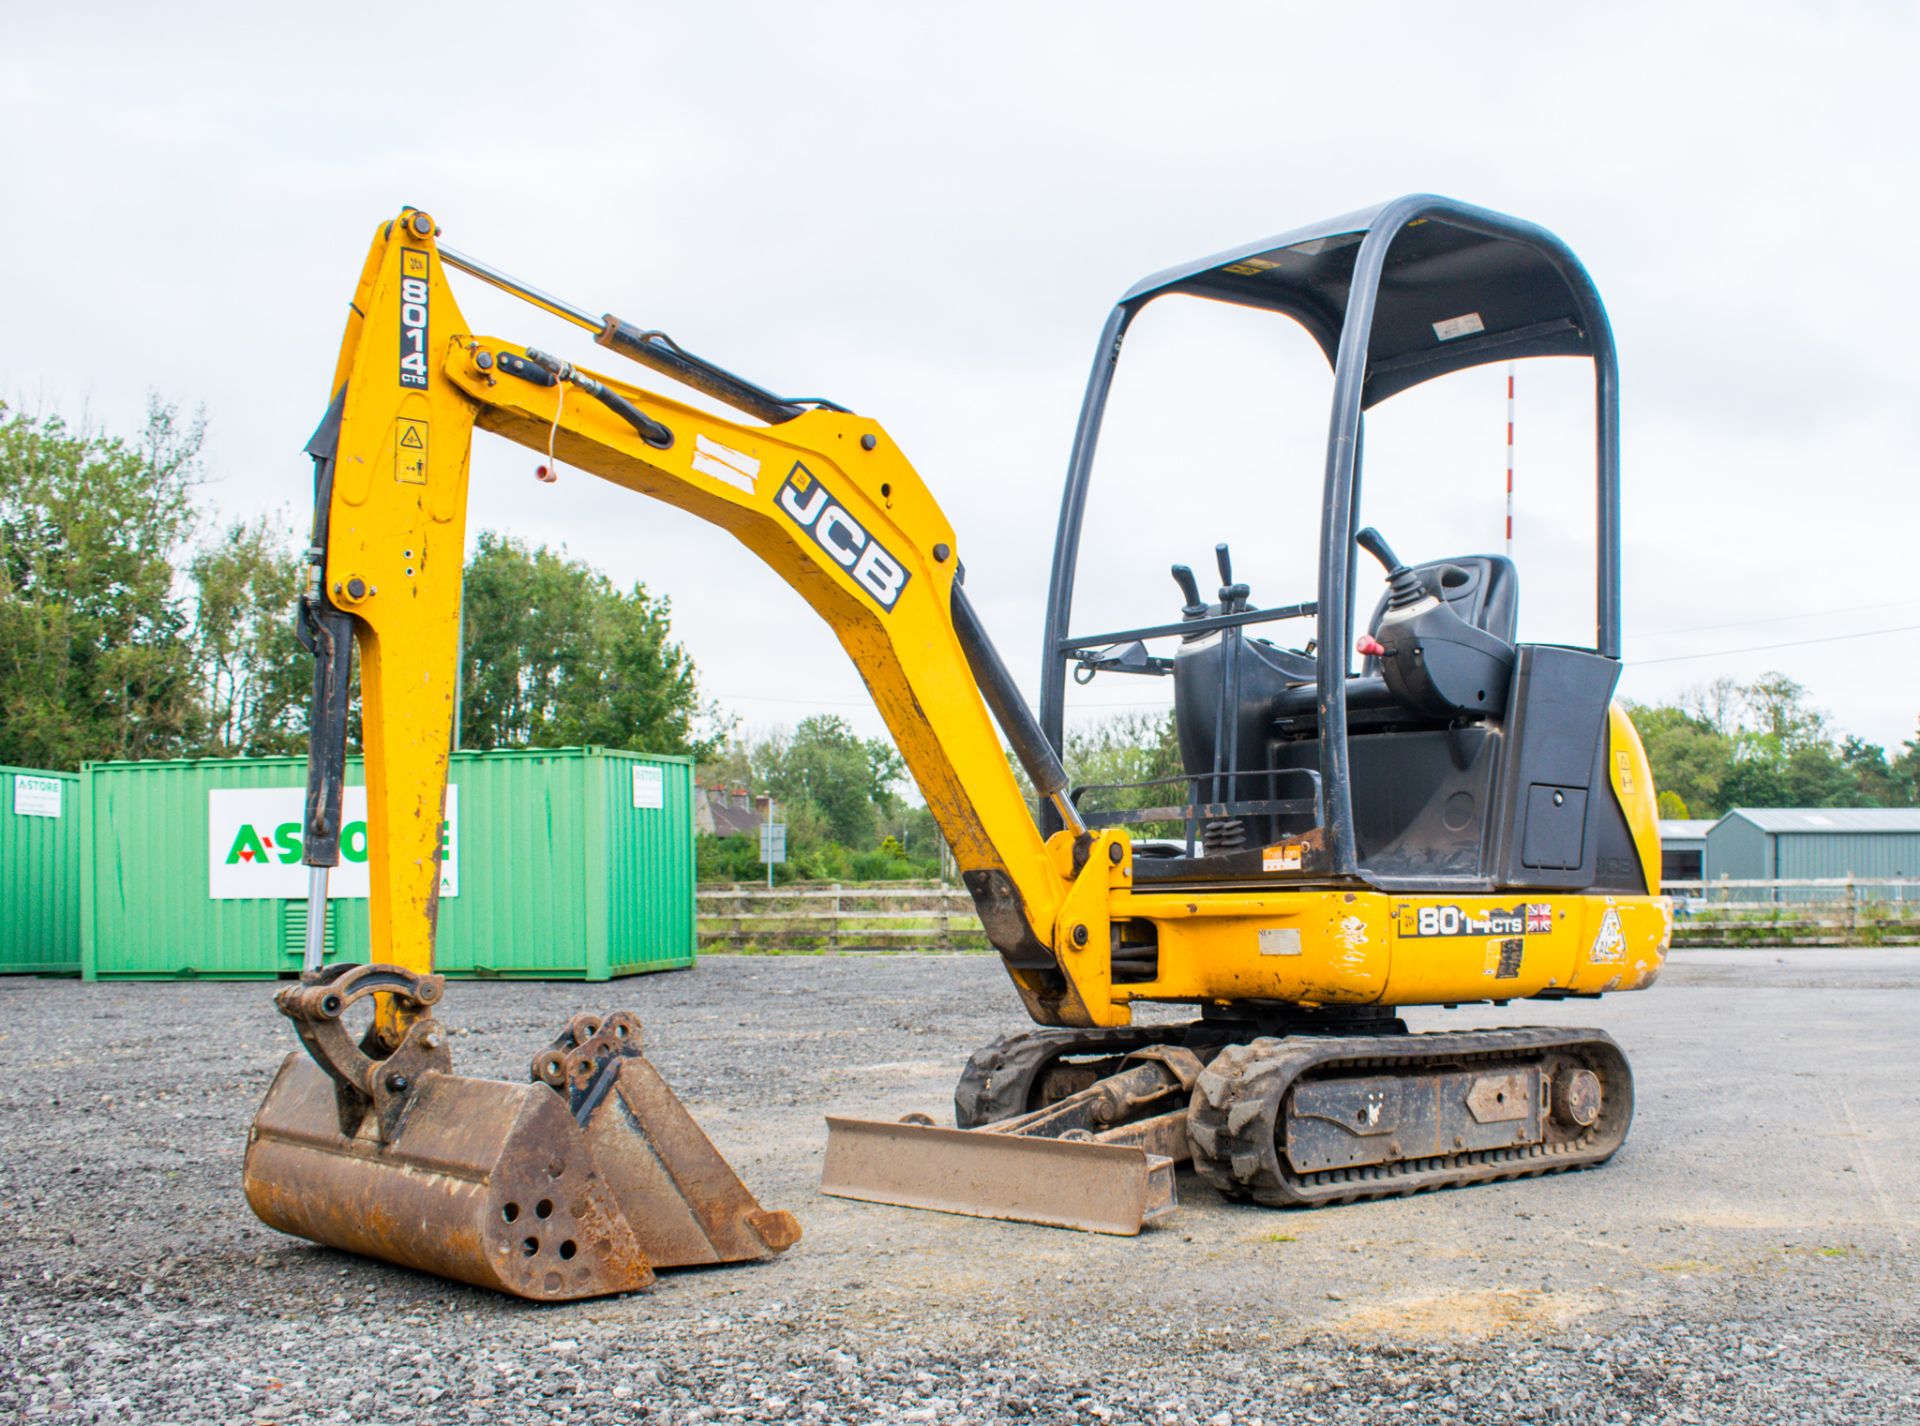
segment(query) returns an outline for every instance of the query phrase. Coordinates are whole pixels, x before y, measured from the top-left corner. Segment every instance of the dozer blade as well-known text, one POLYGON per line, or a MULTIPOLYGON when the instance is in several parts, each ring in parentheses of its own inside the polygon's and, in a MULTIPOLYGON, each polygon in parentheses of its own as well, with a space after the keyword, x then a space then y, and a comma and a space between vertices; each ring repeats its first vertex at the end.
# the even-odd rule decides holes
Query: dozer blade
POLYGON ((1117 1235, 1134 1235, 1176 1206, 1173 1159, 1135 1146, 1029 1136, 986 1129, 966 1130, 828 1116, 828 1148, 820 1189, 830 1196, 1117 1235))
POLYGON ((1132 1235, 1177 1207, 1175 1165, 1189 1157, 1185 1100, 1202 1067, 1196 1056, 1181 1047, 1152 1046, 1125 1055, 1122 1070, 1038 1110, 971 1129, 937 1127, 920 1115, 893 1123, 830 1116, 822 1192, 853 1199, 1118 1235, 1132 1235))
POLYGON ((318 1243, 530 1299, 567 1300, 630 1291, 650 1284, 656 1270, 767 1258, 796 1242, 801 1230, 790 1214, 761 1208, 640 1051, 640 1027, 630 1016, 580 1017, 533 1063, 534 1081, 518 1084, 451 1074, 442 1030, 427 1013, 413 1020, 395 1050, 377 1058, 350 1043, 338 1018, 352 1000, 376 991, 411 997, 420 1011, 439 998, 438 977, 415 977, 388 967, 335 967, 279 997, 314 1057, 288 1056, 250 1131, 243 1179, 249 1204, 268 1225, 318 1243))

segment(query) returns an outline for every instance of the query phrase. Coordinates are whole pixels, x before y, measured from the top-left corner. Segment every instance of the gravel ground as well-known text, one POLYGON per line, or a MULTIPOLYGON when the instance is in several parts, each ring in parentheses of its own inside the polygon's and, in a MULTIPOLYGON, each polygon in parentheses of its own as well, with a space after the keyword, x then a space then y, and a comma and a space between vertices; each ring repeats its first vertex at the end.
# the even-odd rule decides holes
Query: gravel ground
POLYGON ((444 1008, 462 1070, 513 1077, 570 1010, 631 1007, 647 1022, 651 1055, 763 1202, 798 1212, 807 1237, 770 1264, 675 1274, 630 1298, 541 1308, 335 1253, 275 1234, 252 1220, 238 1188, 245 1127, 291 1037, 259 985, 96 985, 19 978, 0 982, 0 1418, 33 1421, 675 1422, 709 1420, 1164 1423, 1441 1422, 1920 1422, 1920 1130, 1911 1111, 1919 1065, 1920 949, 1862 952, 1682 952, 1654 992, 1585 1004, 1416 1014, 1417 1027, 1586 1022, 1611 1029, 1634 1057, 1641 1100, 1632 1137, 1612 1165, 1594 1172, 1302 1213, 1231 1206, 1185 1175, 1180 1213, 1136 1240, 1114 1239, 843 1202, 816 1194, 827 1113, 945 1112, 963 1055, 1019 1016, 996 961, 983 957, 707 957, 695 971, 608 986, 455 984, 444 1008))

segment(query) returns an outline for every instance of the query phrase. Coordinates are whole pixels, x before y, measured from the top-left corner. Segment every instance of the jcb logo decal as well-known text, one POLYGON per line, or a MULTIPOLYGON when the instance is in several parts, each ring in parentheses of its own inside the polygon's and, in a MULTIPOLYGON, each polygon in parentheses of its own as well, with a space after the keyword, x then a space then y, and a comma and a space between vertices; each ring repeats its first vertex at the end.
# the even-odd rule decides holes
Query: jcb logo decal
POLYGON ((423 388, 427 386, 427 356, 429 291, 427 253, 418 250, 402 249, 399 382, 402 387, 423 388))
POLYGON ((778 507, 801 528, 808 531, 823 550, 851 574, 855 581, 885 610, 891 611, 909 579, 909 572, 847 511, 801 463, 795 462, 777 497, 778 507))

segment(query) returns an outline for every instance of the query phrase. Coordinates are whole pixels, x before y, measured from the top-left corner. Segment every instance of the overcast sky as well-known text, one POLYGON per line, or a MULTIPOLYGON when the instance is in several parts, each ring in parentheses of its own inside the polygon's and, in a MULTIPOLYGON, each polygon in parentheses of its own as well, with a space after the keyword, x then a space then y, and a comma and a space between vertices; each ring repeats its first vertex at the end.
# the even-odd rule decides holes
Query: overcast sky
MULTIPOLYGON (((1093 344, 1110 304, 1141 275, 1414 189, 1436 191, 1544 223, 1582 255, 1609 306, 1623 361, 1627 696, 1660 700, 1711 679, 1780 669, 1805 682, 1843 728, 1893 746, 1912 735, 1920 705, 1920 466, 1915 437, 1920 23, 1915 6, 991 5, 56 6, 1 0, 0 400, 131 429, 149 390, 208 415, 208 521, 274 510, 303 526, 311 471, 300 450, 323 408, 346 305, 373 227, 408 202, 432 211, 447 241, 594 311, 614 310, 780 390, 830 396, 886 424, 953 518, 972 591, 1007 659, 1031 690, 1060 483, 1093 344)), ((1176 614, 1170 560, 1201 564, 1224 538, 1262 603, 1307 598, 1330 378, 1303 335, 1276 317, 1172 300, 1148 311, 1130 336, 1096 482, 1077 626, 1176 614)), ((469 528, 511 531, 668 594, 706 693, 753 727, 828 709, 878 731, 858 676, 812 612, 726 535, 572 470, 545 487, 525 451, 480 437, 469 528)), ((1367 516, 1411 559, 1500 547, 1505 368, 1456 375, 1386 405, 1370 420, 1367 516)), ((1592 638, 1588 368, 1563 360, 1520 367, 1518 557, 1527 637, 1592 638)), ((455 276, 473 325, 635 377, 585 336, 455 276)), ((1076 716, 1156 702, 1164 682, 1104 677, 1080 694, 1076 716)))

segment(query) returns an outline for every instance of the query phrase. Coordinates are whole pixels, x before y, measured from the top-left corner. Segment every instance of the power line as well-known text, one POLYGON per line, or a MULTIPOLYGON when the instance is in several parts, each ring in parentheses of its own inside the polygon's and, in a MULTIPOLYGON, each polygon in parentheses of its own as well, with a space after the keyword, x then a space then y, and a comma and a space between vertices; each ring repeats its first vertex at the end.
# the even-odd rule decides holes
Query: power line
POLYGON ((1920 602, 1914 599, 1823 610, 1804 610, 1788 614, 1663 630, 1639 631, 1637 637, 1659 637, 1788 621, 1801 618, 1820 617, 1890 608, 1908 607, 1920 602))
POLYGON ((1920 624, 1883 629, 1853 632, 1807 639, 1733 648, 1710 650, 1691 654, 1649 659, 1633 659, 1628 662, 1635 666, 1689 661, 1705 658, 1798 647, 1889 635, 1920 630, 1920 624))

